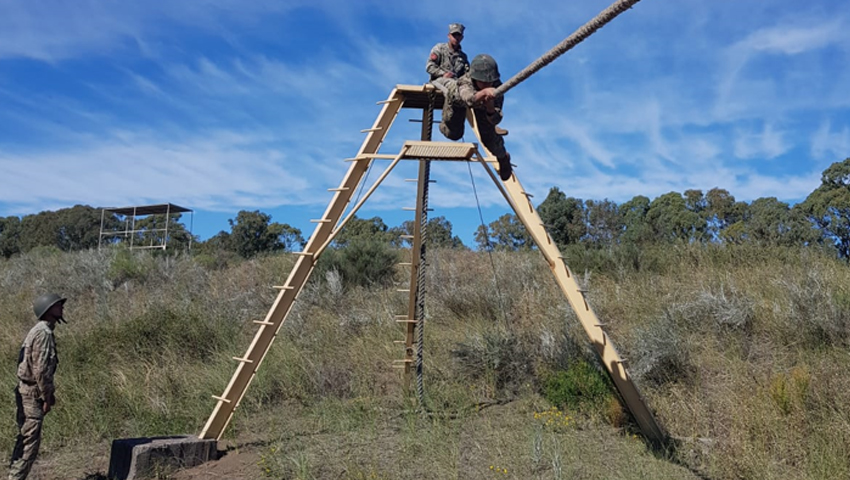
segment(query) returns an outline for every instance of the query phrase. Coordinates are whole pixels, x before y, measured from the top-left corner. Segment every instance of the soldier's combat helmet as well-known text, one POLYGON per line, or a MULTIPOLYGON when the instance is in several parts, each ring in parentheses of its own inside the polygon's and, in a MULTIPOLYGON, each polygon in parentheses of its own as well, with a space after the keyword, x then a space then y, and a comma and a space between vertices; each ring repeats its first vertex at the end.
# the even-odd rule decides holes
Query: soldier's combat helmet
POLYGON ((470 78, 483 82, 495 82, 499 80, 500 76, 497 63, 490 55, 484 54, 480 54, 475 56, 470 65, 470 78))
MULTIPOLYGON (((68 300, 55 293, 48 293, 38 297, 33 304, 33 310, 36 316, 39 320, 56 304, 60 302, 64 304, 68 300)), ((61 318, 57 320, 64 323, 64 319, 61 318)))

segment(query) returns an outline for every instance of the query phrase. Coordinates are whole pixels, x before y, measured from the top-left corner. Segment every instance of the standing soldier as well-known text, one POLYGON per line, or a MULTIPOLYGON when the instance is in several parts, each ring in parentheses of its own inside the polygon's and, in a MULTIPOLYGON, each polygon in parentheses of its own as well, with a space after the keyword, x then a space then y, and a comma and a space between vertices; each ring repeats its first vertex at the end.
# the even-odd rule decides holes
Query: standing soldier
POLYGON ((43 418, 56 403, 54 392, 54 376, 58 361, 55 341, 53 331, 57 323, 64 323, 63 308, 67 299, 55 293, 49 293, 39 297, 34 301, 33 310, 39 321, 27 334, 20 351, 17 372, 19 383, 15 390, 17 407, 17 423, 19 432, 10 465, 9 480, 25 480, 38 454, 41 440, 43 418))

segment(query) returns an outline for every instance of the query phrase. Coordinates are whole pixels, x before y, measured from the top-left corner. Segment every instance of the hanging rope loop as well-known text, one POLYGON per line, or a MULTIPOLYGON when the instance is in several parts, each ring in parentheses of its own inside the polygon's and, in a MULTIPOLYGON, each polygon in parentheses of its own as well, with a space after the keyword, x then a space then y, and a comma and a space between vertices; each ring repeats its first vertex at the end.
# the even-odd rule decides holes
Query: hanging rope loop
POLYGON ((590 36, 597 30, 641 0, 618 0, 613 4, 585 24, 564 40, 527 67, 515 75, 496 89, 496 96, 504 95, 508 91, 590 36))

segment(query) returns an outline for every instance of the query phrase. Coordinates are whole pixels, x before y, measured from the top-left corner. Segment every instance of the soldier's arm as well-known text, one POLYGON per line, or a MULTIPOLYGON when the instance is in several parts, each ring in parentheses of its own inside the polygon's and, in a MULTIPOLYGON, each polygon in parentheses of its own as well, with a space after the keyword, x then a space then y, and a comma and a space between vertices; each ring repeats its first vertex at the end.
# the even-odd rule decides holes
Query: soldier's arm
POLYGON ((30 351, 32 372, 39 389, 42 393, 42 399, 46 402, 52 402, 55 389, 52 369, 50 367, 51 357, 54 349, 52 336, 43 331, 35 333, 30 351))
POLYGON ((432 79, 438 78, 443 76, 446 71, 442 69, 440 65, 441 61, 441 56, 437 45, 432 48, 430 53, 429 58, 426 64, 426 70, 429 74, 432 79))
POLYGON ((493 99, 493 113, 488 108, 487 114, 487 118, 490 123, 494 125, 498 125, 502 121, 503 117, 502 110, 504 97, 499 97, 493 99))
POLYGON ((475 104, 475 97, 476 93, 474 88, 468 75, 467 75, 460 78, 457 83, 458 95, 461 100, 469 107, 473 107, 475 104))

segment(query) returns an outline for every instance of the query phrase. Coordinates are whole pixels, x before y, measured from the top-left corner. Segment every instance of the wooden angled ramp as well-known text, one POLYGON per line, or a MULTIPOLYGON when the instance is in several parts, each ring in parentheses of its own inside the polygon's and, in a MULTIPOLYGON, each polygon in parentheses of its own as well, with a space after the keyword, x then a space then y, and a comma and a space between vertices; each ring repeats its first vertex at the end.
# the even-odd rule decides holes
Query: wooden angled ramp
MULTIPOLYGON (((638 388, 629 375, 624 360, 620 355, 605 330, 605 325, 598 318, 588 303, 583 290, 566 264, 557 246, 546 230, 530 199, 531 195, 526 193, 515 173, 506 181, 502 182, 498 177, 487 165, 498 165, 496 158, 485 147, 486 157, 481 161, 532 238, 549 265, 559 287, 564 294, 614 383, 627 408, 635 419, 647 439, 656 444, 663 444, 668 436, 656 421, 643 398, 638 388)), ((477 137, 481 138, 473 115, 469 112, 468 118, 477 137)))

